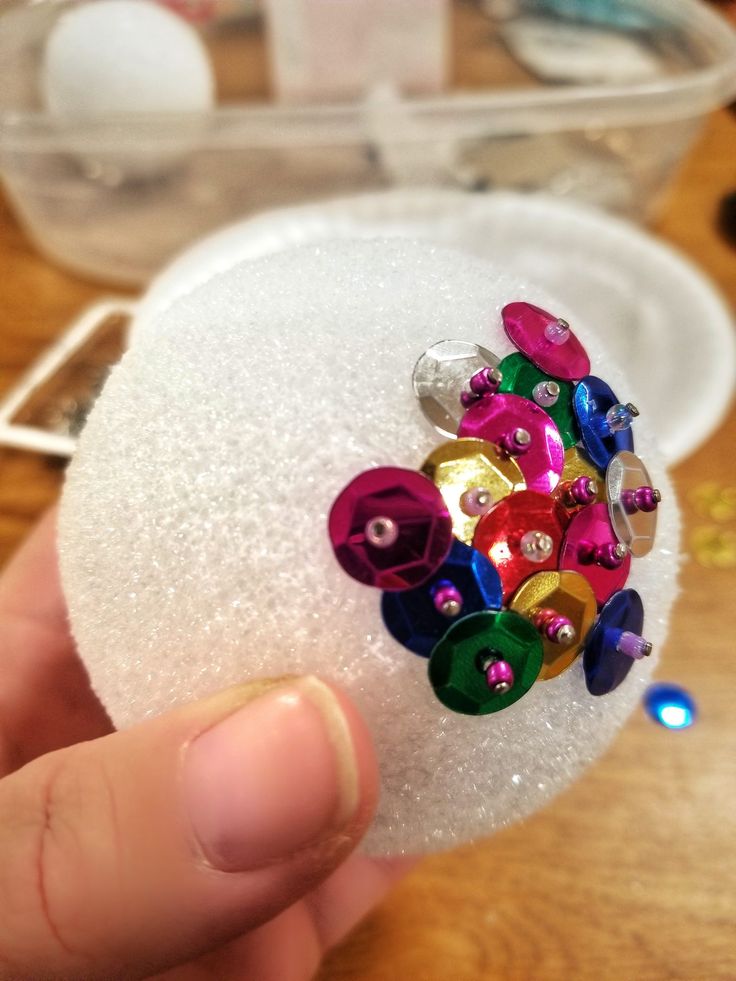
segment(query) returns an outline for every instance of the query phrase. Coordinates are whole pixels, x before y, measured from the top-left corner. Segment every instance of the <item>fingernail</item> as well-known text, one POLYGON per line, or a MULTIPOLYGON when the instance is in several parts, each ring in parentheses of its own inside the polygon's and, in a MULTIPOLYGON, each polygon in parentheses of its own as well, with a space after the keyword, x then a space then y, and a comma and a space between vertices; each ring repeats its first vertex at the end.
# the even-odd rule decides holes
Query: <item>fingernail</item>
POLYGON ((269 864, 336 836, 354 816, 359 802, 358 771, 350 726, 332 689, 314 677, 287 679, 251 700, 195 739, 185 753, 183 773, 184 796, 195 838, 208 863, 225 871, 245 871, 269 864))

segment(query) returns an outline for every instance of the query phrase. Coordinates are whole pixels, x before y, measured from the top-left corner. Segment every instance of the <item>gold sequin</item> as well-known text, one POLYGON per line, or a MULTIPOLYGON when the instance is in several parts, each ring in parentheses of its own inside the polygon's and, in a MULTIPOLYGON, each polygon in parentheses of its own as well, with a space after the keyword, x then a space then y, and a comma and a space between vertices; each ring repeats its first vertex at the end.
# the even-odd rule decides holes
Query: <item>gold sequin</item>
POLYGON ((513 492, 525 489, 526 485, 521 470, 514 459, 502 457, 491 443, 481 439, 471 438, 462 438, 444 443, 431 453, 422 466, 422 470, 438 487, 450 512, 455 536, 464 543, 471 544, 480 513, 473 513, 464 501, 464 495, 477 490, 487 491, 490 496, 489 507, 513 492))
POLYGON ((597 487, 596 502, 605 502, 606 498, 604 474, 595 466, 579 448, 571 447, 564 453, 564 463, 560 481, 560 485, 570 482, 581 476, 591 477, 596 483, 597 487))
POLYGON ((575 661, 583 646, 584 642, 597 614, 597 604, 592 588, 586 578, 578 573, 570 571, 538 573, 525 580, 511 599, 509 608, 534 622, 535 614, 544 609, 554 610, 558 614, 569 619, 575 630, 575 638, 568 644, 553 642, 541 631, 544 657, 539 679, 548 680, 562 673, 575 661))

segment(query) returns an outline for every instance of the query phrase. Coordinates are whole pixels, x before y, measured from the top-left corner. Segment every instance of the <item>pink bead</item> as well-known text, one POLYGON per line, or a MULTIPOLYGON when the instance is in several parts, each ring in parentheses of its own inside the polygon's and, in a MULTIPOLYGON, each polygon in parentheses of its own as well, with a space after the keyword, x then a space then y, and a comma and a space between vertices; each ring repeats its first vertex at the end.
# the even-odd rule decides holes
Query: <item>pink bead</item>
POLYGON ((661 493, 650 486, 641 486, 634 490, 624 490, 621 495, 621 501, 627 513, 632 514, 637 511, 652 512, 656 510, 661 499, 661 493))
POLYGON ((393 467, 381 467, 361 473, 343 489, 333 505, 329 518, 329 534, 337 560, 346 572, 360 582, 390 591, 409 589, 424 582, 442 565, 452 546, 452 521, 441 494, 432 481, 419 472, 393 467))
POLYGON ((514 685, 514 672, 509 663, 500 659, 490 664, 486 670, 486 678, 488 686, 491 690, 501 693, 509 690, 514 685))
POLYGON ((505 306, 501 312, 506 333, 519 350, 524 354, 539 368, 547 374, 566 381, 576 381, 590 374, 590 361, 580 341, 564 322, 560 323, 559 318, 532 304, 524 302, 515 302, 505 306))
POLYGON ((503 451, 516 458, 525 480, 528 489, 548 493, 558 484, 564 463, 564 448, 558 429, 549 415, 532 401, 513 394, 496 394, 489 397, 481 399, 467 409, 458 429, 458 436, 482 438, 496 445, 503 451), (528 434, 529 439, 527 444, 522 434, 528 434))

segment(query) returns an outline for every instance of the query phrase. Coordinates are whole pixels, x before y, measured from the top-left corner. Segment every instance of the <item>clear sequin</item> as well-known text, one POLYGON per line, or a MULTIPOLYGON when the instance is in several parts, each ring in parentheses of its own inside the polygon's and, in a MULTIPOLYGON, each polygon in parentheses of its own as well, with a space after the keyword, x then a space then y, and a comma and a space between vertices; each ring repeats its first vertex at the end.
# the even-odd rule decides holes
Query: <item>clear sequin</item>
POLYGON ((654 488, 647 469, 639 457, 629 451, 621 451, 611 459, 606 474, 606 486, 611 524, 619 541, 627 545, 635 557, 642 557, 650 552, 654 544, 657 522, 658 491, 654 488))
POLYGON ((500 361, 492 352, 474 343, 452 340, 444 340, 435 344, 422 354, 416 363, 413 373, 413 387, 423 413, 428 420, 442 436, 449 438, 457 436, 459 424, 465 411, 462 402, 462 395, 470 390, 470 379, 484 368, 496 368, 500 361))

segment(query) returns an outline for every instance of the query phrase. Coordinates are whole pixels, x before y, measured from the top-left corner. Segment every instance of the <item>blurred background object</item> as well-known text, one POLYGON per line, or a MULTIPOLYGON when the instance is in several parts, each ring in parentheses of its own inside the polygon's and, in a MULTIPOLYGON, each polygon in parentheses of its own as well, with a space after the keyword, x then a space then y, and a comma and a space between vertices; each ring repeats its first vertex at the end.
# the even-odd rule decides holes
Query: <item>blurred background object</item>
POLYGON ((644 222, 655 215, 664 190, 709 112, 736 95, 736 35, 719 15, 697 0, 389 0, 347 3, 328 0, 167 0, 163 7, 150 0, 7 0, 0 10, 0 172, 22 222, 45 253, 78 273, 124 284, 142 284, 181 247, 222 224, 272 207, 399 186, 536 191, 586 201, 644 222), (100 31, 96 57, 106 80, 90 103, 90 74, 79 87, 85 59, 73 57, 51 88, 66 85, 78 97, 61 101, 49 89, 49 67, 65 36, 70 56, 82 41, 70 37, 69 22, 93 15, 101 23, 124 8, 129 30, 100 31), (143 90, 138 108, 120 96, 125 77, 143 80, 157 69, 167 84, 143 90), (167 53, 153 63, 144 35, 167 53), (156 12, 157 31, 138 30, 156 12), (164 26, 163 12, 180 24, 164 26), (142 48, 130 49, 138 31, 142 48))

